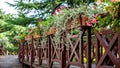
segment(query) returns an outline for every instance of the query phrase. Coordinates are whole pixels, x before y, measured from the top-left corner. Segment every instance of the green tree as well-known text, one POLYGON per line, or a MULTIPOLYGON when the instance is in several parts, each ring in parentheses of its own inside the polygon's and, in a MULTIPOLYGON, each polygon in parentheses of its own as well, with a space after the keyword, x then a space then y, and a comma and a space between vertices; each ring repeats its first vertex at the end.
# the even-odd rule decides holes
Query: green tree
POLYGON ((15 0, 15 4, 13 4, 7 3, 13 7, 15 7, 18 11, 20 13, 27 14, 32 13, 32 16, 37 18, 41 17, 45 17, 51 15, 54 10, 54 8, 60 4, 65 2, 66 3, 72 7, 73 7, 80 4, 81 3, 86 2, 86 3, 94 1, 92 0, 88 1, 90 0, 15 0))

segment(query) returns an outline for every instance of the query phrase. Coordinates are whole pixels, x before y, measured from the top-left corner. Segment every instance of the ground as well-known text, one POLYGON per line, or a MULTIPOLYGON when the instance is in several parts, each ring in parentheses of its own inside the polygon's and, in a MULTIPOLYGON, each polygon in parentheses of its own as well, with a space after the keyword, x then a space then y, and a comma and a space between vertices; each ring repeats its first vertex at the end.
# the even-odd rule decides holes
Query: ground
POLYGON ((18 62, 18 58, 17 55, 8 55, 4 56, 0 56, 0 68, 22 68, 22 65, 18 62))

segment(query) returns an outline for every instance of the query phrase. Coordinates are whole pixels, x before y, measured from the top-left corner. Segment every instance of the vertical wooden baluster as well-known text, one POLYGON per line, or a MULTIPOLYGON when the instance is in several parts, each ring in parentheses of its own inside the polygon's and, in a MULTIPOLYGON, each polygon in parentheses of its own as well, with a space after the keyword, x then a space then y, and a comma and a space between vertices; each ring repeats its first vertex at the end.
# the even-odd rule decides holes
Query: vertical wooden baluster
POLYGON ((84 29, 83 32, 81 36, 80 43, 80 64, 83 66, 80 67, 83 68, 84 68, 84 65, 82 65, 83 63, 84 59, 83 61, 83 44, 84 42, 83 41, 84 29))
POLYGON ((87 50, 87 68, 91 68, 91 62, 92 64, 91 59, 91 27, 88 26, 87 29, 87 45, 88 43, 87 50))
MULTIPOLYGON (((63 48, 62 52, 61 63, 61 68, 66 68, 66 48, 65 44, 62 43, 62 50, 63 48)), ((66 41, 65 38, 65 33, 61 35, 64 35, 62 36, 63 42, 66 41)))
POLYGON ((33 37, 32 35, 32 39, 31 43, 32 41, 31 46, 31 59, 30 63, 31 61, 30 68, 32 68, 33 60, 34 60, 33 57, 34 53, 33 52, 33 46, 34 48, 33 43, 33 37))
POLYGON ((51 68, 51 43, 50 36, 48 36, 48 68, 51 68))

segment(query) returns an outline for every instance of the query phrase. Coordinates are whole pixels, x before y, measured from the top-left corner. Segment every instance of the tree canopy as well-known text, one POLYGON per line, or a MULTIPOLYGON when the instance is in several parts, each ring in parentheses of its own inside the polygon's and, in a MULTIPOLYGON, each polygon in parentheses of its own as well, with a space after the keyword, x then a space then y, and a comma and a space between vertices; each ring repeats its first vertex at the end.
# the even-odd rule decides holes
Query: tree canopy
POLYGON ((19 13, 32 15, 32 16, 37 18, 41 17, 45 18, 44 17, 51 15, 54 10, 55 7, 62 3, 67 3, 67 5, 71 6, 69 7, 74 7, 78 5, 80 5, 78 4, 85 2, 83 3, 87 2, 85 3, 93 2, 93 0, 15 0, 15 4, 7 3, 13 7, 15 7, 18 11, 19 13))

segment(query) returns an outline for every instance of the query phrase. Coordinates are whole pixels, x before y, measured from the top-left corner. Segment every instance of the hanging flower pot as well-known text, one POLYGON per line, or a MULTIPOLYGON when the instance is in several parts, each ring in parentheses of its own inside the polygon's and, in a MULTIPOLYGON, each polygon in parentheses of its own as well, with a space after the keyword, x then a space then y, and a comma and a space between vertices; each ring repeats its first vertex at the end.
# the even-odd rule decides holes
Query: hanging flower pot
POLYGON ((40 38, 42 36, 40 34, 34 33, 33 38, 36 39, 40 38))
POLYGON ((56 32, 56 28, 54 27, 52 27, 51 33, 54 34, 56 32))
POLYGON ((47 32, 47 36, 50 35, 55 34, 56 30, 55 26, 54 28, 53 26, 52 29, 47 32))
POLYGON ((20 40, 20 43, 24 43, 26 41, 24 40, 20 40))
POLYGON ((66 24, 66 29, 69 30, 71 29, 72 22, 72 18, 71 20, 70 18, 66 24))
POLYGON ((81 15, 82 20, 81 25, 82 26, 86 26, 86 21, 87 23, 88 19, 85 15, 81 15))
POLYGON ((88 19, 85 15, 80 15, 77 19, 77 25, 75 26, 86 26, 86 21, 87 23, 88 19))
POLYGON ((47 33, 47 37, 48 36, 52 34, 49 30, 47 33))
POLYGON ((25 40, 32 40, 32 35, 27 35, 25 38, 25 40))

